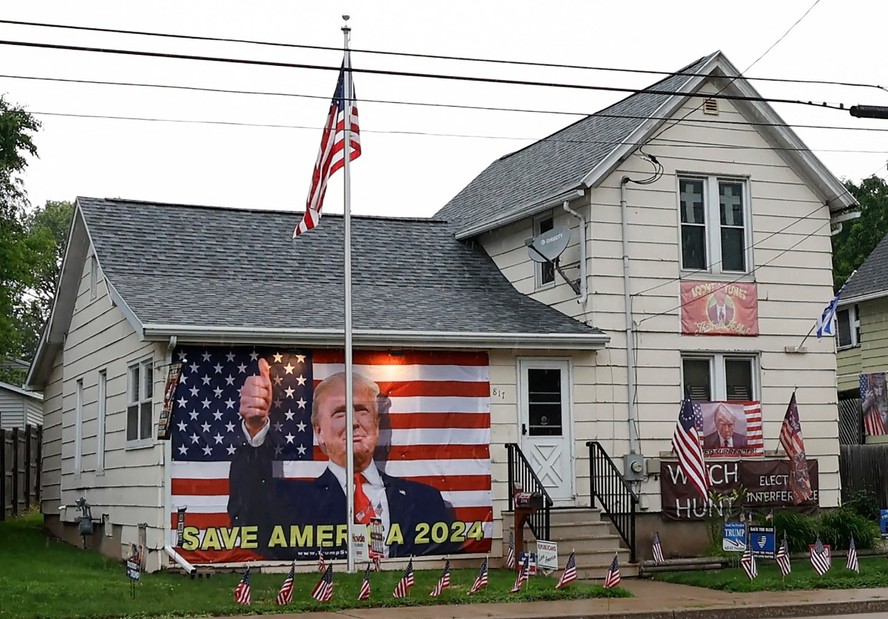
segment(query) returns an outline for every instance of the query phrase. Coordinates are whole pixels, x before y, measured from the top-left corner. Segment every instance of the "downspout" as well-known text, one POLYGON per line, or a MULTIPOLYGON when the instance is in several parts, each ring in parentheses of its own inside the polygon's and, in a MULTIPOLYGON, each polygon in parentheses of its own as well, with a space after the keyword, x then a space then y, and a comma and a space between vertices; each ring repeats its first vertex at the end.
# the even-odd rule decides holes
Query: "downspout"
POLYGON ((580 247, 580 271, 579 275, 580 281, 580 294, 578 300, 579 305, 584 306, 588 296, 587 287, 587 267, 586 263, 587 259, 586 255, 587 249, 587 222, 584 216, 578 212, 570 208, 568 199, 563 202, 563 210, 575 217, 579 220, 581 232, 580 247))
POLYGON ((630 290, 629 255, 628 226, 628 210, 626 198, 626 186, 631 180, 628 176, 624 176, 620 183, 620 197, 623 275, 625 322, 627 361, 627 379, 629 438, 630 454, 638 454, 637 411, 635 375, 636 366, 634 344, 634 336, 630 290))
POLYGON ((165 552, 181 567, 189 574, 191 575, 196 572, 196 568, 192 565, 180 555, 169 545, 165 545, 164 548, 165 552))

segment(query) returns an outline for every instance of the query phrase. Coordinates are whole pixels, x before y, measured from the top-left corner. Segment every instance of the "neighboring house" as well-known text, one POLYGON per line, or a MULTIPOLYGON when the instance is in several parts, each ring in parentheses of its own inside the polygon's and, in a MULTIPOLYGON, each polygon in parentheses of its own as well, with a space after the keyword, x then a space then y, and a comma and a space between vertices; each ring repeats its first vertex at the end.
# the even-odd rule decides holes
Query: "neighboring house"
MULTIPOLYGON (((385 377, 403 356, 442 370, 443 389, 466 389, 461 411, 481 415, 425 412, 419 430, 392 422, 390 443, 411 436, 393 469, 436 485, 435 460, 459 456, 451 468, 470 472, 444 494, 471 537, 472 524, 480 524, 475 550, 503 539, 509 487, 505 444, 518 444, 557 507, 589 507, 592 484, 586 441, 599 441, 641 495, 640 541, 657 529, 703 533, 700 524, 661 523, 661 462, 667 461, 684 386, 698 399, 760 402, 762 430, 744 427, 750 438, 763 435, 752 462, 779 466, 777 433, 795 387, 808 455, 819 462, 819 505, 833 508, 839 499, 834 346, 817 343, 798 348, 831 293, 830 220, 855 205, 850 195, 721 53, 716 52, 642 91, 492 164, 431 219, 353 217, 353 307, 356 365, 366 364, 385 393, 412 383, 385 377), (570 239, 557 264, 532 261, 525 242, 532 237, 557 235, 569 228, 570 239), (370 352, 388 360, 380 367, 363 360, 370 352), (441 428, 452 430, 448 444, 438 446, 441 428)), ((145 543, 150 570, 168 564, 162 549, 177 545, 176 523, 198 522, 200 546, 187 560, 209 562, 223 550, 228 561, 255 560, 255 547, 227 541, 227 461, 239 446, 239 427, 223 430, 213 422, 236 421, 236 402, 224 381, 239 382, 260 349, 294 351, 278 356, 274 377, 291 381, 292 364, 311 354, 314 383, 341 363, 343 317, 342 218, 326 214, 318 228, 291 242, 299 214, 79 198, 53 312, 27 382, 45 393, 43 509, 50 530, 70 538, 76 514, 59 508, 86 496, 110 541, 99 544, 106 553, 126 552, 132 543, 145 543), (172 441, 156 439, 164 405, 173 406, 172 441), (184 361, 180 385, 164 388, 170 364, 184 361), (219 380, 215 397, 201 390, 219 380)), ((307 375, 274 397, 281 412, 274 430, 284 451, 299 444, 300 434, 287 429, 307 375)), ((676 535, 663 542, 670 554, 700 552, 704 535, 676 535)), ((407 394, 391 412, 412 414, 421 401, 407 394)), ((715 463, 722 478, 729 476, 737 458, 723 457, 715 463)), ((317 449, 305 442, 292 460, 317 457, 317 449)), ((306 531, 283 531, 284 547, 306 531)))
POLYGON ((43 415, 42 394, 26 390, 4 382, 0 382, 0 429, 24 428, 28 425, 40 427, 43 423, 43 415))
MULTIPOLYGON (((840 400, 847 401, 861 400, 861 376, 888 372, 888 235, 881 241, 856 271, 847 280, 837 306, 837 363, 838 367, 837 386, 840 400)), ((848 415, 856 415, 856 423, 848 425, 857 426, 857 439, 852 442, 875 442, 888 442, 885 436, 867 436, 861 420, 859 406, 848 407, 848 415)))

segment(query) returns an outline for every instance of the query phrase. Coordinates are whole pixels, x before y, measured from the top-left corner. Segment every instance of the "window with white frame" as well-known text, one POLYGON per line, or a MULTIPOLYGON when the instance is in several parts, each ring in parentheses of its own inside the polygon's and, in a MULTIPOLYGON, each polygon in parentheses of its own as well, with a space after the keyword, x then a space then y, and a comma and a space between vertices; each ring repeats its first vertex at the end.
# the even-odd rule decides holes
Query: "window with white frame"
POLYGON ((93 300, 97 298, 98 269, 97 257, 94 254, 90 256, 90 277, 89 281, 90 289, 90 299, 93 300))
POLYGON ((75 419, 74 422, 75 431, 74 442, 74 473, 78 475, 82 472, 82 444, 83 436, 82 432, 83 420, 83 380, 79 378, 76 383, 75 419))
POLYGON ((860 343, 860 325, 857 305, 852 305, 837 310, 836 315, 838 330, 838 338, 837 342, 838 348, 846 348, 856 346, 860 343))
POLYGON ((97 441, 96 450, 96 473, 104 473, 105 454, 106 411, 107 409, 106 403, 107 393, 107 372, 103 370, 98 373, 97 394, 97 424, 96 437, 97 441))
POLYGON ((758 386, 756 382, 756 366, 757 358, 753 356, 733 355, 716 353, 686 355, 682 357, 682 372, 683 388, 690 390, 692 399, 706 401, 745 401, 758 399, 758 386))
POLYGON ((748 202, 748 188, 745 180, 711 176, 707 177, 681 176, 679 180, 679 199, 681 230, 681 261, 683 269, 708 271, 714 273, 741 273, 750 271, 750 244, 751 232, 748 202))
POLYGON ((144 360, 128 367, 128 396, 126 438, 127 442, 145 441, 151 438, 152 421, 153 369, 151 360, 144 360))
MULTIPOLYGON (((536 284, 538 288, 553 284, 555 280, 555 268, 553 262, 546 262, 542 263, 536 263, 536 284)), ((553 229, 554 227, 554 218, 551 214, 537 219, 534 226, 534 237, 538 236, 553 229)))

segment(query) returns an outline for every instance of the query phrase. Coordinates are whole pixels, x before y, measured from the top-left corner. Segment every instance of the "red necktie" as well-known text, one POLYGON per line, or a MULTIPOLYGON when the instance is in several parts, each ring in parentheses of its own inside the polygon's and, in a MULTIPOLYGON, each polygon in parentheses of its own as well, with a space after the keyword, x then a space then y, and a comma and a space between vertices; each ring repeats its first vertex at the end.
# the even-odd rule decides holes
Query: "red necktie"
POLYGON ((364 475, 360 473, 355 473, 354 478, 355 493, 354 496, 355 522, 362 524, 369 524, 371 519, 375 517, 375 512, 369 499, 363 489, 363 484, 365 480, 364 475))
POLYGON ((724 443, 723 447, 727 448, 730 447, 728 439, 724 439, 724 443))

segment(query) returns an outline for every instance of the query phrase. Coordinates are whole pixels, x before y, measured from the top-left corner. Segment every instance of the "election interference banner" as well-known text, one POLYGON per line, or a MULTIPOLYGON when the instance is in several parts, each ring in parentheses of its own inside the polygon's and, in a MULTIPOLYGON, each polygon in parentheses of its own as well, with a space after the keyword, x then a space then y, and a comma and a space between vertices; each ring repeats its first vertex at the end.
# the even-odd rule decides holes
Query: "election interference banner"
MULTIPOLYGON (((319 551, 327 558, 345 558, 347 545, 344 445, 344 359, 342 351, 190 346, 175 349, 172 361, 183 364, 172 413, 171 531, 175 531, 184 509, 184 527, 170 538, 180 540, 177 550, 188 562, 207 563, 269 559, 318 561, 319 551), (241 417, 241 390, 245 384, 269 385, 266 426, 253 436, 241 417)), ((354 353, 355 464, 355 519, 366 524, 372 549, 384 558, 490 551, 493 528, 490 459, 489 365, 486 353, 414 351, 399 353, 358 351, 354 353), (360 448, 373 454, 363 471, 358 470, 360 448)))

